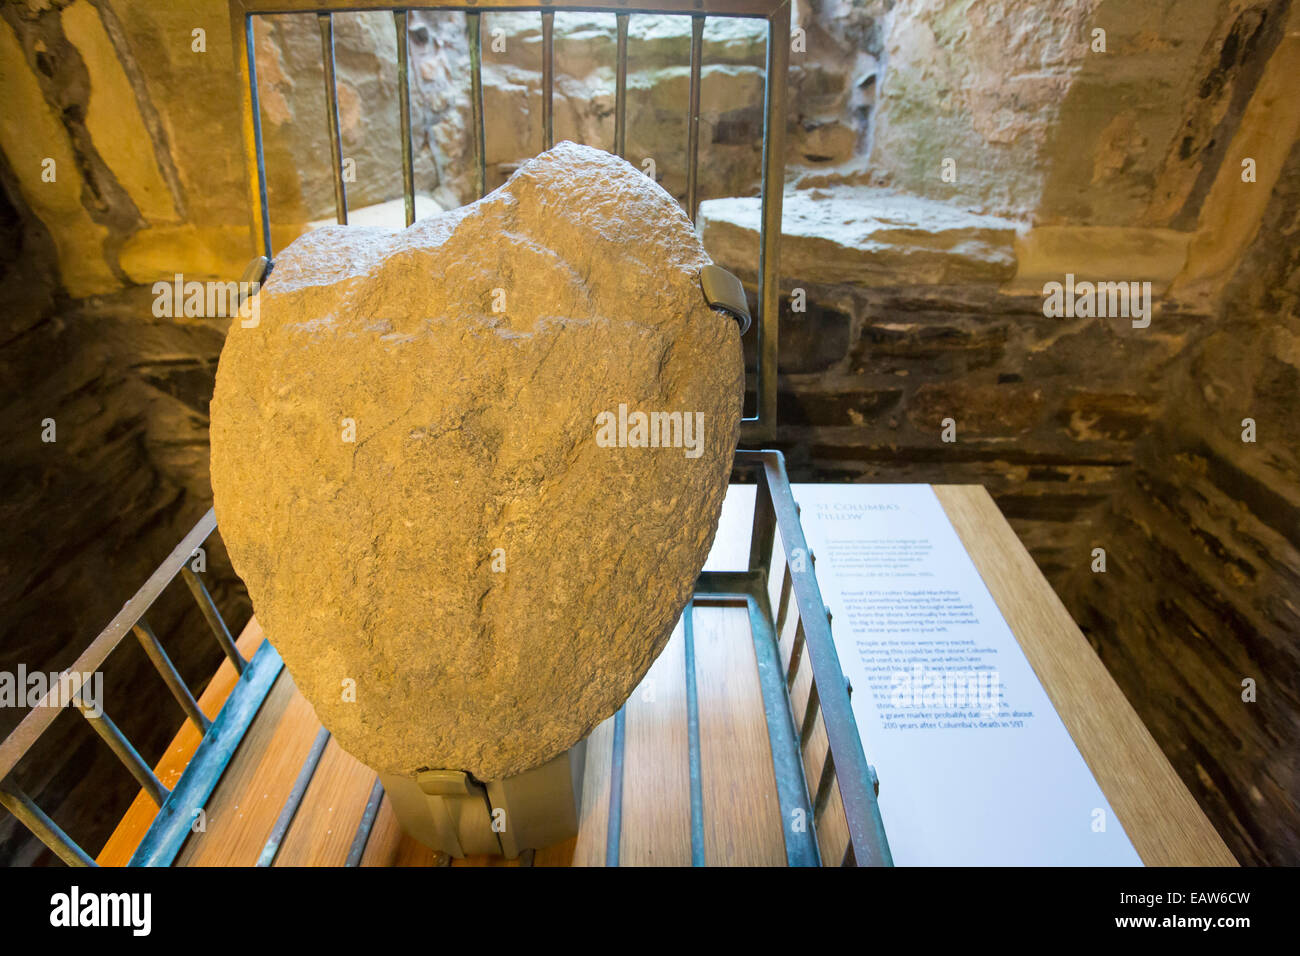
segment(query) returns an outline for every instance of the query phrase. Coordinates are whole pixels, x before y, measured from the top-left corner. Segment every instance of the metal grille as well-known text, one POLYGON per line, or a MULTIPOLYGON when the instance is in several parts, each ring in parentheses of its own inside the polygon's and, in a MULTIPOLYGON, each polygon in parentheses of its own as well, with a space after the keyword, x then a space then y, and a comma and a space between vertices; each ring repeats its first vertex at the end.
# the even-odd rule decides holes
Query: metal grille
POLYGON ((704 26, 708 17, 736 17, 766 21, 768 29, 764 84, 758 296, 756 414, 742 421, 742 442, 753 445, 771 440, 775 436, 779 305, 779 247, 784 173, 786 88, 790 43, 790 0, 658 0, 652 7, 625 0, 587 0, 577 3, 551 3, 532 0, 493 0, 483 3, 460 0, 423 0, 395 10, 391 3, 355 0, 330 5, 316 0, 229 0, 243 117, 242 124, 248 170, 253 248, 272 262, 273 252, 252 23, 256 16, 288 13, 315 14, 319 22, 337 223, 346 224, 348 216, 334 66, 333 13, 343 11, 387 11, 393 14, 397 40, 401 148, 406 224, 414 222, 414 182, 408 66, 407 23, 409 10, 426 9, 464 12, 467 18, 470 65, 471 134, 473 139, 477 193, 481 199, 486 189, 485 122, 483 109, 481 23, 483 12, 537 12, 542 25, 542 151, 553 146, 554 20, 556 11, 610 12, 616 19, 615 153, 624 158, 626 138, 628 27, 631 14, 690 15, 692 24, 688 118, 686 211, 694 222, 698 209, 699 118, 704 26))
MULTIPOLYGON (((266 641, 249 662, 241 656, 213 599, 188 563, 216 528, 215 512, 210 509, 147 581, 63 674, 80 674, 96 672, 129 633, 134 633, 188 719, 197 727, 203 739, 175 787, 168 790, 105 711, 97 715, 78 699, 73 703, 160 809, 151 827, 131 861, 132 865, 170 865, 189 833, 195 812, 204 805, 283 665, 277 651, 266 641), (144 617, 178 573, 185 580, 217 640, 240 677, 215 721, 204 716, 144 617)), ((70 866, 93 866, 95 861, 22 791, 10 773, 61 713, 56 686, 32 709, 0 746, 0 803, 70 866)))

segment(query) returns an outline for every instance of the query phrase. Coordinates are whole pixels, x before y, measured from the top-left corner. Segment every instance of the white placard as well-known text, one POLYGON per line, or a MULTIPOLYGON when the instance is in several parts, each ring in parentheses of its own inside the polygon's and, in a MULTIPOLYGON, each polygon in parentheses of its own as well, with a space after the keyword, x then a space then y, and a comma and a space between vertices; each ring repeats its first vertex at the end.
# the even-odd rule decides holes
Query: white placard
POLYGON ((834 615, 833 630, 840 662, 853 687, 853 707, 868 759, 879 773, 881 813, 896 865, 1142 865, 1140 860, 970 559, 930 485, 798 484, 793 486, 823 597, 834 615))

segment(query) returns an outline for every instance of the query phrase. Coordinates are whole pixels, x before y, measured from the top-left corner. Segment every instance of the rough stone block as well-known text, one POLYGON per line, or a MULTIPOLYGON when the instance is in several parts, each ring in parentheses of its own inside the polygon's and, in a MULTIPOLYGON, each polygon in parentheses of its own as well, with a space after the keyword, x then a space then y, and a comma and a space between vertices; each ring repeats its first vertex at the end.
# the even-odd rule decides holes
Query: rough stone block
POLYGON ((300 689, 345 749, 378 771, 458 769, 491 781, 540 765, 579 740, 620 706, 667 642, 712 543, 739 430, 743 371, 737 324, 706 306, 698 280, 707 257, 680 207, 634 167, 599 150, 563 143, 522 166, 502 189, 469 206, 422 220, 404 231, 329 226, 305 235, 281 254, 261 296, 259 325, 234 324, 222 355, 212 407, 212 483, 221 530, 267 635, 276 644, 300 689), (634 423, 612 448, 606 415, 622 416, 626 413, 680 413, 675 447, 638 447, 634 423))

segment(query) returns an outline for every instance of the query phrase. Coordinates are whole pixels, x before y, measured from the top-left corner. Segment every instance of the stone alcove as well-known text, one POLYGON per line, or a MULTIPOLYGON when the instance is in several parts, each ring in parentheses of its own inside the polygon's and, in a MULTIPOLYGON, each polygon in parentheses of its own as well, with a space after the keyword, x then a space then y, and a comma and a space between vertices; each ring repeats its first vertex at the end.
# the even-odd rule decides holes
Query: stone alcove
MULTIPOLYGON (((1297 703, 1283 688, 1296 667, 1300 486, 1294 406, 1299 365, 1295 244, 1300 109, 1285 84, 1298 70, 1296 14, 1285 0, 978 2, 943 0, 800 0, 795 13, 805 46, 790 59, 779 440, 796 479, 985 483, 1240 860, 1296 862, 1297 703), (1144 330, 1124 320, 1047 318, 1042 285, 1066 274, 1152 282, 1157 314, 1144 330), (1256 705, 1242 706, 1239 682, 1250 676, 1262 687, 1256 705), (958 418, 959 441, 940 442, 940 421, 958 418), (1105 576, 1089 570, 1095 547, 1110 555, 1105 576), (1241 442, 1244 418, 1258 423, 1258 441, 1241 442)), ((226 3, 216 0, 156 4, 124 0, 29 0, 0 10, 0 179, 4 187, 3 317, 6 618, 0 667, 66 665, 207 506, 207 405, 224 323, 153 318, 148 287, 158 278, 235 278, 250 254, 226 3), (57 457, 33 438, 48 415, 61 423, 57 457)), ((718 261, 753 278, 763 33, 746 24, 711 22, 706 32, 701 233, 718 261)), ((315 22, 276 16, 256 32, 278 243, 332 212, 315 22)), ((337 24, 345 155, 355 160, 354 206, 383 204, 400 195, 392 18, 346 13, 337 24)), ((418 188, 435 204, 468 199, 464 28, 456 18, 420 14, 411 29, 418 188)), ((633 18, 629 154, 674 193, 682 193, 688 26, 633 18)), ((491 185, 540 146, 537 18, 507 15, 484 23, 491 185)), ((557 135, 610 145, 613 17, 557 16, 557 135)), ((96 741, 71 722, 50 750, 70 755, 27 788, 72 829, 107 825, 132 791, 96 741)), ((155 623, 196 683, 218 660, 199 620, 178 603, 155 623)), ((171 733, 169 721, 125 726, 150 758, 171 733)), ((3 818, 3 857, 29 861, 38 849, 3 818)), ((119 688, 152 679, 142 659, 123 663, 119 688)), ((218 596, 237 622, 247 611, 233 586, 218 596)), ((0 712, 0 732, 19 715, 0 712)))

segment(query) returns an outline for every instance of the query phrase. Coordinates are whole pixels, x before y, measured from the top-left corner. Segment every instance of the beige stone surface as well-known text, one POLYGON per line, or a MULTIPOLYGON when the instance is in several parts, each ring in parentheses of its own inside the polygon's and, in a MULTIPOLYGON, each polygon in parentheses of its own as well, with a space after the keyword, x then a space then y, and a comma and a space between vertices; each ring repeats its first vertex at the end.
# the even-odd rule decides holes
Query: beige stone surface
POLYGON ((1246 109, 1223 164, 1199 213, 1196 234, 1190 246, 1185 269, 1176 277, 1172 292, 1175 298, 1203 308, 1215 303, 1249 243, 1253 240, 1268 209, 1273 190, 1292 144, 1300 133, 1300 103, 1295 94, 1295 78, 1300 67, 1300 7, 1292 7, 1287 20, 1287 32, 1279 44, 1246 109), (1255 159, 1256 182, 1243 182, 1241 162, 1246 158, 1255 159))
MULTIPOLYGON (((867 286, 893 286, 961 282, 1003 282, 1015 273, 1016 221, 971 213, 945 203, 868 186, 843 186, 786 192, 783 203, 781 273, 792 282, 849 283, 867 286)), ((739 273, 752 273, 756 268, 761 209, 760 197, 736 197, 705 201, 699 209, 700 230, 706 249, 721 265, 739 273)))
POLYGON ((119 288, 120 283, 104 260, 102 246, 108 232, 91 218, 80 201, 84 185, 67 133, 52 109, 47 105, 34 74, 29 71, 21 45, 9 25, 0 26, 0 98, 6 106, 0 113, 0 148, 21 187, 25 199, 50 232, 57 251, 61 282, 72 297, 107 292, 119 288), (43 178, 47 160, 53 160, 53 182, 43 178))
POLYGON ((1016 238, 1017 273, 1007 292, 1030 292, 1041 289, 1046 281, 1062 281, 1065 272, 1072 272, 1081 278, 1103 278, 1128 281, 1151 281, 1155 294, 1162 294, 1186 260, 1191 234, 1175 230, 1138 227, 1039 226, 1025 231, 1016 238))
POLYGON ((134 91, 96 9, 86 0, 77 0, 61 12, 63 28, 70 43, 76 46, 89 74, 90 96, 86 124, 98 152, 120 183, 127 191, 143 217, 150 222, 171 222, 178 218, 171 195, 159 169, 152 139, 140 111, 134 91))
POLYGON ((330 226, 306 234, 281 253, 261 296, 259 325, 234 324, 223 351, 211 410, 212 482, 221 531, 262 624, 304 693, 344 748, 379 771, 460 768, 488 780, 521 772, 566 749, 619 707, 664 646, 710 548, 729 474, 741 413, 743 370, 737 325, 705 306, 697 275, 708 259, 680 207, 632 166, 598 150, 564 143, 524 165, 504 187, 476 204, 424 219, 404 231, 330 226), (685 447, 603 447, 596 439, 599 414, 635 410, 703 414, 702 454, 692 458, 685 447), (355 423, 355 440, 347 441, 345 418, 355 423))

